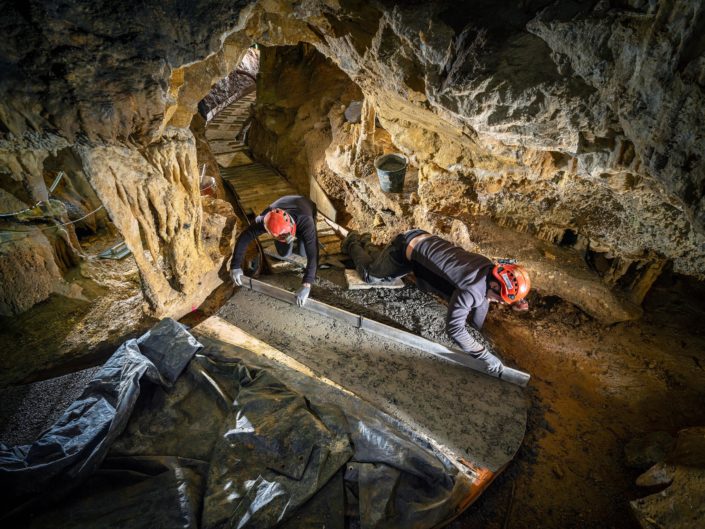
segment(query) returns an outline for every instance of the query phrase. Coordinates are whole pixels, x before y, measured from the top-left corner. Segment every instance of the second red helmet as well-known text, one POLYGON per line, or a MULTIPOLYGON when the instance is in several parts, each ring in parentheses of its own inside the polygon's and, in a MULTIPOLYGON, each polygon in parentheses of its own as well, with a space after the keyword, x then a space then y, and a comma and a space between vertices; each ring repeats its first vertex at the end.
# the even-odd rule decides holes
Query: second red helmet
POLYGON ((507 304, 512 304, 525 298, 529 292, 531 285, 528 274, 524 268, 518 265, 512 264, 503 264, 501 263, 494 266, 492 272, 494 276, 499 282, 501 291, 500 295, 507 304))

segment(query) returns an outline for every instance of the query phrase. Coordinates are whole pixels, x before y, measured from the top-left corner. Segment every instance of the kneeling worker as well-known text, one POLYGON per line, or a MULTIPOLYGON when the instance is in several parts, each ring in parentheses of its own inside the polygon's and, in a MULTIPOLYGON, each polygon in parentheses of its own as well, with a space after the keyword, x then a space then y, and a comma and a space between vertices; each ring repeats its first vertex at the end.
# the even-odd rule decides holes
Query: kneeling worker
POLYGON ((399 234, 380 252, 375 255, 370 253, 369 236, 350 232, 343 243, 342 250, 351 257, 361 278, 370 284, 397 278, 414 271, 417 287, 442 297, 449 302, 446 320, 446 330, 450 338, 463 350, 486 364, 488 372, 501 374, 504 365, 467 331, 465 325, 467 317, 471 314, 471 325, 479 331, 485 320, 490 302, 516 304, 521 311, 529 307, 524 299, 530 290, 530 279, 525 269, 517 265, 500 263, 496 264, 486 257, 466 251, 441 238, 417 229, 399 234))
POLYGON ((275 239, 274 243, 278 254, 283 257, 291 255, 294 250, 294 242, 299 238, 298 253, 308 259, 301 288, 296 292, 296 301, 298 306, 304 305, 310 293, 310 289, 316 275, 318 259, 318 241, 316 227, 316 219, 317 209, 315 203, 303 196, 290 195, 279 198, 264 210, 247 229, 240 234, 236 243, 231 264, 231 276, 235 285, 242 286, 243 271, 241 267, 245 252, 248 246, 257 236, 268 233, 275 239))

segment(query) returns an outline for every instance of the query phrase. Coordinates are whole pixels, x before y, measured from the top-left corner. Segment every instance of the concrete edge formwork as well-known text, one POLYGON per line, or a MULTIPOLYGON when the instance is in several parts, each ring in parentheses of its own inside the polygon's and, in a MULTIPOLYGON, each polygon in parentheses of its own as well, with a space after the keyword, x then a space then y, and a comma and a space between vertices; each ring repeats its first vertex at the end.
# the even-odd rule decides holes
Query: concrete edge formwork
MULTIPOLYGON (((351 326, 421 350, 454 364, 463 366, 488 376, 502 380, 525 388, 530 380, 530 374, 505 366, 501 374, 488 372, 485 363, 472 357, 465 353, 453 350, 435 342, 403 330, 366 318, 362 316, 324 303, 309 297, 303 308, 315 313, 344 322, 351 326)), ((296 302, 294 293, 256 279, 244 276, 243 285, 252 290, 294 305, 296 302)))

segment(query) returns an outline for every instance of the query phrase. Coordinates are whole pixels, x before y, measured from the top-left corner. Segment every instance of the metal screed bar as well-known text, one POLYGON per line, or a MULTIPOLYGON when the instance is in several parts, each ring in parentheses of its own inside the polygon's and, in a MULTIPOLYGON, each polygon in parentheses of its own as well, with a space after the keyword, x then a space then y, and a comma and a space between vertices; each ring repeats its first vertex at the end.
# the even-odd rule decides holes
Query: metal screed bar
MULTIPOLYGON (((530 379, 530 374, 505 366, 501 375, 487 372, 485 364, 465 353, 455 351, 435 342, 413 334, 321 302, 309 297, 304 306, 303 309, 344 322, 352 326, 432 354, 445 360, 522 387, 526 386, 530 379)), ((295 294, 278 287, 244 276, 243 285, 254 291, 262 293, 290 304, 295 304, 295 294)))

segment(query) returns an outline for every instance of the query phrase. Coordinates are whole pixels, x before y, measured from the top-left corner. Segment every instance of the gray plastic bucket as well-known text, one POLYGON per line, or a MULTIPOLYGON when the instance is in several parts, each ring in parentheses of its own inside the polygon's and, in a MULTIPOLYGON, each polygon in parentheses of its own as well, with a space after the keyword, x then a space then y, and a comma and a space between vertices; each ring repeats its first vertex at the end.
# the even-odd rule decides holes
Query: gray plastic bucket
POLYGON ((408 164, 408 160, 406 156, 398 153, 391 153, 376 158, 374 163, 380 183, 381 189, 385 192, 401 193, 403 189, 405 175, 408 164))

